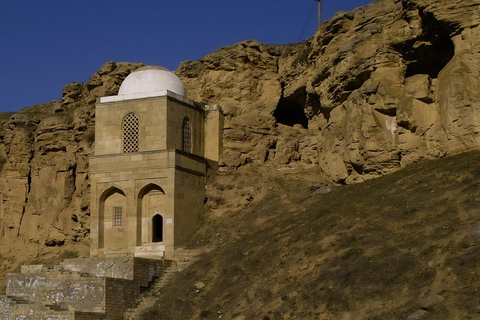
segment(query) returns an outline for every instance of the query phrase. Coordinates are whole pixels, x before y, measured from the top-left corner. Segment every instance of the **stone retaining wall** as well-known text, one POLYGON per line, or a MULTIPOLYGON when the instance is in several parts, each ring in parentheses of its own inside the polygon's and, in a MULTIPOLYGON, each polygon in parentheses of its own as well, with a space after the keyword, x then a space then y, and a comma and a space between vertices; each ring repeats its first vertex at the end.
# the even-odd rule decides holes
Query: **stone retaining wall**
POLYGON ((39 265, 22 267, 21 273, 7 275, 7 296, 0 297, 0 319, 11 320, 9 319, 36 320, 48 319, 55 320, 114 320, 123 318, 123 310, 134 307, 141 289, 149 286, 163 271, 163 261, 129 257, 115 258, 68 259, 57 266, 49 266, 39 265))

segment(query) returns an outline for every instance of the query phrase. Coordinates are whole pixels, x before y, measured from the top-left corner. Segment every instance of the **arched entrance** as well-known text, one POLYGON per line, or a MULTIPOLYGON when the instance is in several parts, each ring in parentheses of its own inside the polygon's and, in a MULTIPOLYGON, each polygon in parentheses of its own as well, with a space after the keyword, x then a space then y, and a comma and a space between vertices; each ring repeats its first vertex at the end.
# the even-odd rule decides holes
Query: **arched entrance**
POLYGON ((98 221, 99 225, 99 237, 98 248, 117 249, 125 247, 127 238, 125 234, 125 228, 127 208, 127 199, 123 191, 115 187, 111 187, 103 193, 99 200, 99 217, 98 221))
POLYGON ((138 197, 137 218, 137 246, 141 246, 143 243, 163 241, 163 218, 165 211, 165 191, 157 185, 151 184, 144 187, 140 192, 138 197), (161 220, 161 228, 157 226, 161 220), (153 235, 154 231, 157 232, 155 236, 153 235), (156 241, 152 239, 160 239, 156 241))
POLYGON ((152 242, 163 242, 163 217, 160 215, 158 214, 154 216, 152 220, 152 242))

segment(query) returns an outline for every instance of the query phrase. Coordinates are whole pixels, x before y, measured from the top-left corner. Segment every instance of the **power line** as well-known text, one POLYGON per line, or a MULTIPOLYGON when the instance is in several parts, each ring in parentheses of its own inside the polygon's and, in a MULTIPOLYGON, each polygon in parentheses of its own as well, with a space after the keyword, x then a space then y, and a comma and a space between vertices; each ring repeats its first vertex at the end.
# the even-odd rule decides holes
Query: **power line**
POLYGON ((316 1, 314 2, 312 2, 312 4, 306 21, 301 34, 299 38, 299 42, 302 41, 303 36, 309 23, 314 10, 316 1))

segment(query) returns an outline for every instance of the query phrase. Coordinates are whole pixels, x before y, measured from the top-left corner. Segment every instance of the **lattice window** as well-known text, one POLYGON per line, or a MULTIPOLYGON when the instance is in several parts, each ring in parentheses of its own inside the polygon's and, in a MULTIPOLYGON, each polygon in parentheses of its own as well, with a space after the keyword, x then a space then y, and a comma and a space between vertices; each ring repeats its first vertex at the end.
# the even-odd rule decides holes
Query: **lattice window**
POLYGON ((122 140, 123 142, 123 153, 136 152, 139 150, 139 120, 138 116, 134 113, 129 113, 124 117, 123 122, 122 134, 123 134, 122 140))
POLYGON ((192 141, 191 127, 189 119, 186 116, 183 121, 182 128, 182 149, 183 151, 191 153, 192 149, 192 145, 191 141, 192 141))
POLYGON ((122 224, 122 206, 117 206, 119 207, 113 207, 113 216, 114 226, 121 226, 122 224))

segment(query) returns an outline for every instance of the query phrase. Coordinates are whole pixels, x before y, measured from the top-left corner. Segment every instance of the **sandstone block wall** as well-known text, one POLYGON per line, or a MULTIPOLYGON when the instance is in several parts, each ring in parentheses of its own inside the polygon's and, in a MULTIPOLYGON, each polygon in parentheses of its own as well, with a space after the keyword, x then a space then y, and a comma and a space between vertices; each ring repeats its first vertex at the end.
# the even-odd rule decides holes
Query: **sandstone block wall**
POLYGON ((9 316, 13 320, 73 320, 77 319, 74 311, 62 310, 62 311, 49 308, 41 305, 35 304, 18 304, 14 306, 13 313, 9 316))
POLYGON ((13 308, 15 304, 15 302, 11 299, 5 296, 1 296, 3 297, 0 297, 0 319, 9 320, 14 320, 13 312, 13 308))
POLYGON ((147 287, 163 272, 164 262, 157 260, 130 258, 96 258, 92 259, 68 259, 58 266, 45 266, 39 265, 22 267, 22 273, 8 275, 7 296, 0 297, 0 319, 22 319, 56 319, 60 320, 81 319, 100 319, 104 320, 113 319, 121 319, 124 310, 135 306, 136 299, 140 293, 141 287, 147 287))
POLYGON ((104 312, 106 313, 108 319, 122 319, 123 312, 127 309, 135 306, 136 299, 140 293, 140 284, 136 281, 131 281, 122 279, 118 279, 106 278, 105 289, 105 300, 107 301, 104 312))
POLYGON ((134 258, 130 257, 122 257, 120 258, 87 258, 66 259, 61 264, 62 268, 69 271, 88 274, 97 277, 109 277, 123 279, 133 280, 134 276, 134 272, 133 268, 134 264, 134 258))
POLYGON ((112 257, 110 258, 86 258, 68 259, 61 263, 62 268, 73 272, 84 273, 97 277, 106 277, 118 279, 133 280, 137 281, 141 287, 147 287, 152 280, 159 277, 166 263, 165 261, 130 257, 112 257))
POLYGON ((204 155, 204 142, 205 120, 204 110, 192 104, 181 103, 180 101, 174 100, 168 101, 167 110, 167 120, 165 124, 168 128, 167 133, 167 148, 172 149, 183 150, 182 139, 183 133, 182 128, 183 120, 187 117, 189 120, 191 128, 191 148, 190 152, 198 156, 203 157, 204 155))
POLYGON ((54 305, 67 309, 69 306, 80 311, 96 311, 101 312, 105 310, 105 279, 96 277, 86 277, 76 273, 72 274, 66 273, 49 272, 45 273, 11 274, 7 276, 7 296, 11 296, 35 303, 46 305, 54 305))
MULTIPOLYGON (((175 191, 175 208, 180 214, 176 215, 175 224, 175 243, 182 243, 187 237, 195 231, 200 213, 203 207, 204 197, 198 195, 204 195, 205 181, 205 177, 201 175, 194 175, 188 172, 184 172, 180 170, 176 170, 175 175, 175 183, 177 187, 175 191)), ((180 160, 191 160, 186 157, 180 160)))
POLYGON ((75 320, 106 320, 106 318, 104 314, 95 313, 91 312, 75 312, 75 320))
POLYGON ((206 163, 202 158, 193 154, 172 149, 129 154, 122 154, 107 156, 91 157, 92 196, 91 209, 92 213, 91 244, 91 256, 101 256, 107 254, 134 254, 135 247, 159 244, 165 245, 166 251, 172 250, 174 245, 179 243, 193 232, 199 212, 202 208, 205 192, 206 163), (115 187, 124 199, 125 207, 124 222, 121 227, 112 226, 111 220, 113 215, 108 210, 116 201, 109 201, 109 191, 115 187), (163 242, 153 242, 152 235, 152 217, 157 214, 161 214, 163 221, 163 242), (149 187, 155 187, 163 194, 164 202, 156 207, 147 207, 145 200, 148 196, 149 187), (185 187, 189 192, 181 190, 185 187), (180 181, 177 176, 181 177, 180 181))
POLYGON ((211 106, 207 105, 205 107, 205 126, 204 149, 204 157, 207 159, 218 163, 222 152, 223 138, 224 116, 221 108, 216 105, 211 106))
POLYGON ((134 258, 134 268, 133 270, 134 280, 138 282, 141 287, 149 287, 153 279, 159 278, 164 269, 168 263, 167 261, 161 260, 144 259, 140 258, 134 258))

